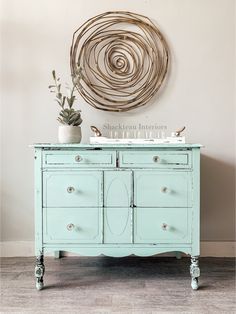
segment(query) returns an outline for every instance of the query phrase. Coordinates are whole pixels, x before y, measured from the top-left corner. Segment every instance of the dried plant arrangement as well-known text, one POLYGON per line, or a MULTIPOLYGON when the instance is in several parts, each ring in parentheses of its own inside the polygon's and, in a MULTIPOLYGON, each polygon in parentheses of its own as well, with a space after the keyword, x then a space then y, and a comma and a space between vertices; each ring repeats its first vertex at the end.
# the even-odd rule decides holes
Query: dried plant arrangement
POLYGON ((67 94, 67 96, 63 95, 61 89, 61 85, 60 78, 56 76, 56 72, 53 69, 52 74, 52 75, 54 83, 53 85, 49 85, 50 92, 55 93, 55 101, 60 105, 61 109, 59 113, 59 117, 56 119, 63 125, 78 126, 82 123, 81 114, 81 110, 75 110, 73 107, 76 97, 74 94, 75 90, 75 85, 71 88, 68 86, 66 86, 67 94))

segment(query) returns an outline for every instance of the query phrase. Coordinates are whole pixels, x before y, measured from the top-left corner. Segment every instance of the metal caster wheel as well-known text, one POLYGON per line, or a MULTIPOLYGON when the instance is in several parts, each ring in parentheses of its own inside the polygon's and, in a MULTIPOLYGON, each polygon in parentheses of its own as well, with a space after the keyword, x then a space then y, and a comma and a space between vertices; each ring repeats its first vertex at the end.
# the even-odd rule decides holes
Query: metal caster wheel
POLYGON ((39 280, 37 280, 36 283, 36 288, 38 291, 43 289, 44 285, 43 281, 39 280))
POLYGON ((193 278, 191 281, 191 286, 193 290, 197 290, 198 288, 198 279, 197 278, 193 278))

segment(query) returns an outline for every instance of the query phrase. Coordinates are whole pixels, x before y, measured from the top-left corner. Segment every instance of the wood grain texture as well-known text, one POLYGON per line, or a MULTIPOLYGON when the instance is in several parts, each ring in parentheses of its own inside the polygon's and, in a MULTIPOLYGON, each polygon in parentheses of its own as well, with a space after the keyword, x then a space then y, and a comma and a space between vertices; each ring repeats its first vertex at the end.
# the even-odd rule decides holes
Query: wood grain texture
POLYGON ((231 258, 200 258, 201 268, 200 287, 198 291, 193 291, 190 286, 189 273, 189 258, 184 258, 177 260, 173 257, 156 257, 140 258, 131 256, 123 258, 102 257, 69 257, 56 260, 52 257, 45 257, 46 272, 45 277, 45 288, 41 291, 35 291, 34 264, 36 258, 2 258, 1 267, 2 271, 1 278, 1 313, 56 313, 103 314, 114 313, 137 314, 170 313, 236 313, 235 292, 235 260, 231 258))

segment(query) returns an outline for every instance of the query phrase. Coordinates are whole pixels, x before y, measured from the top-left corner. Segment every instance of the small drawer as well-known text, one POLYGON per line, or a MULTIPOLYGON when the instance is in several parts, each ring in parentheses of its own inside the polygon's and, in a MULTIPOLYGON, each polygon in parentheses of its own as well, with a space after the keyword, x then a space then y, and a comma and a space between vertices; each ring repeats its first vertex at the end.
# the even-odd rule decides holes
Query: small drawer
POLYGON ((43 155, 43 161, 44 167, 72 167, 81 168, 90 167, 88 168, 97 167, 115 167, 116 163, 116 151, 100 151, 94 150, 90 151, 82 150, 74 150, 72 151, 45 151, 43 155))
POLYGON ((69 171, 61 172, 51 170, 53 171, 45 171, 43 175, 43 206, 46 207, 103 207, 103 198, 102 194, 103 188, 103 175, 102 171, 96 171, 94 170, 88 171, 83 170, 79 171, 69 171))
POLYGON ((187 151, 158 151, 123 151, 119 153, 120 159, 120 167, 131 167, 133 168, 138 167, 144 168, 142 167, 149 168, 187 168, 191 167, 191 152, 187 151))
POLYGON ((191 172, 187 171, 171 171, 141 170, 134 170, 134 204, 138 207, 192 207, 192 195, 191 172))
POLYGON ((134 215, 134 243, 173 243, 171 244, 180 243, 191 243, 191 210, 184 208, 158 208, 160 209, 152 208, 135 208, 134 215))
POLYGON ((102 243, 101 220, 101 208, 44 208, 43 213, 43 239, 44 243, 102 243))

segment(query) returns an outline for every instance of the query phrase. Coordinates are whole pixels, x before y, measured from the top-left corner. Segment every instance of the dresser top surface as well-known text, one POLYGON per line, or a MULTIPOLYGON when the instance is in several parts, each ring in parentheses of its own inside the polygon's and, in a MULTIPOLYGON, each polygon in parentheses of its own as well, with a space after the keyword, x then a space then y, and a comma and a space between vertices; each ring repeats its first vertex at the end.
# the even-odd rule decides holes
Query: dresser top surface
POLYGON ((70 144, 50 143, 36 143, 29 146, 36 148, 79 148, 77 149, 84 148, 91 148, 89 149, 96 148, 113 148, 117 149, 122 148, 128 148, 132 149, 133 148, 137 149, 146 148, 196 148, 200 148, 204 146, 200 144, 194 144, 188 143, 182 144, 79 144, 70 144))

